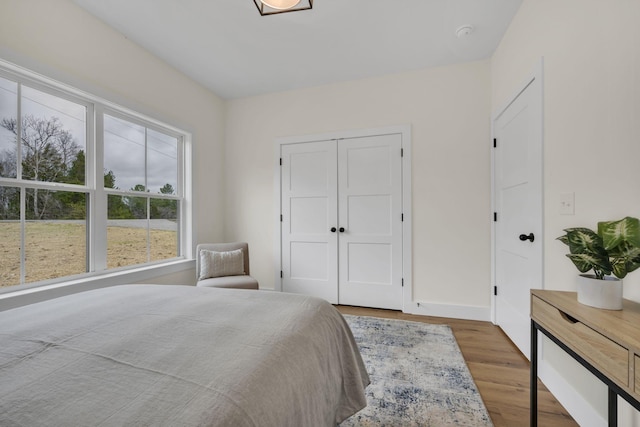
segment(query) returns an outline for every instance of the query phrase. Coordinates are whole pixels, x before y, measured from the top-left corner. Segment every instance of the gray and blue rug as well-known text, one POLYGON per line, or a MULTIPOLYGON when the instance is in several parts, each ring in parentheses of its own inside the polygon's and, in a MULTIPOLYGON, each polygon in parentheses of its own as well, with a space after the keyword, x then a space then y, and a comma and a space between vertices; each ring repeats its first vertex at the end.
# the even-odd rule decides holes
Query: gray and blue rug
POLYGON ((340 427, 358 427, 463 426, 493 426, 490 418, 449 326, 358 316, 344 315, 357 342, 372 382, 366 389, 368 406, 358 413, 341 423, 340 427))

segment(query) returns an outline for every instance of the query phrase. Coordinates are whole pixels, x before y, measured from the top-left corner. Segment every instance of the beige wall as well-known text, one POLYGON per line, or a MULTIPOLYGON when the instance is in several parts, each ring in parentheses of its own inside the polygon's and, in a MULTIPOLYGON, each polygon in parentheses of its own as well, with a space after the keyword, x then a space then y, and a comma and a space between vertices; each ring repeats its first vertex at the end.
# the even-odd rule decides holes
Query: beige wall
MULTIPOLYGON (((221 202, 224 188, 223 155, 224 101, 90 15, 69 0, 3 0, 0 4, 0 57, 4 59, 62 82, 163 121, 192 133, 193 139, 194 230, 198 241, 217 241, 223 238, 223 211, 221 202)), ((194 274, 188 271, 181 280, 194 282, 194 274)))
POLYGON ((413 242, 413 269, 414 299, 433 303, 490 307, 490 96, 489 63, 484 61, 431 69, 229 101, 226 125, 226 240, 247 240, 251 246, 252 272, 264 288, 272 288, 274 277, 274 245, 279 237, 274 231, 274 174, 277 169, 274 163, 276 138, 348 130, 366 129, 409 124, 412 130, 413 242))
MULTIPOLYGON (((577 270, 565 256, 566 247, 555 239, 567 227, 581 226, 595 228, 598 221, 640 215, 640 28, 640 3, 636 0, 525 0, 491 61, 492 107, 493 112, 504 103, 539 61, 544 56, 544 99, 545 285, 547 289, 575 290, 577 270), (575 216, 559 215, 560 194, 575 192, 575 216)), ((606 394, 601 386, 583 374, 549 344, 545 357, 602 414, 606 406, 606 394)), ((625 297, 640 301, 640 273, 636 272, 624 279, 625 297)), ((560 400, 569 401, 572 397, 565 394, 560 400)), ((591 420, 584 420, 586 426, 595 421, 591 420)))

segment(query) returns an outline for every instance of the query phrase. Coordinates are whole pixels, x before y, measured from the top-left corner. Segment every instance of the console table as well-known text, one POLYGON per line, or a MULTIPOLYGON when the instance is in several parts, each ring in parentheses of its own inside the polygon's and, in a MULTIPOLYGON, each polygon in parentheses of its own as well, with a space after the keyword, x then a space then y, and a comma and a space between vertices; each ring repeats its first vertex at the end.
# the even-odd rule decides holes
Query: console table
POLYGON ((621 396, 635 408, 640 411, 640 303, 624 300, 623 310, 606 310, 595 308, 578 303, 576 292, 541 290, 531 290, 531 339, 530 420, 531 426, 537 426, 537 380, 538 330, 545 335, 608 386, 608 426, 617 426, 617 395, 621 396))

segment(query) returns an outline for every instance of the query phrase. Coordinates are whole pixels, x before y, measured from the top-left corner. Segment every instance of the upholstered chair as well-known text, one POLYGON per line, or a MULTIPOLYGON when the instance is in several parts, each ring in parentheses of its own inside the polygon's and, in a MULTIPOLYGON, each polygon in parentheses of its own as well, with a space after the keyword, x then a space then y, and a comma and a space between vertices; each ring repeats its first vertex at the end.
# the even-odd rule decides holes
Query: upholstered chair
POLYGON ((249 264, 249 251, 247 242, 237 242, 233 243, 205 243, 197 245, 196 252, 196 268, 197 286, 208 287, 251 289, 255 290, 259 289, 259 284, 254 278, 250 276, 249 264))

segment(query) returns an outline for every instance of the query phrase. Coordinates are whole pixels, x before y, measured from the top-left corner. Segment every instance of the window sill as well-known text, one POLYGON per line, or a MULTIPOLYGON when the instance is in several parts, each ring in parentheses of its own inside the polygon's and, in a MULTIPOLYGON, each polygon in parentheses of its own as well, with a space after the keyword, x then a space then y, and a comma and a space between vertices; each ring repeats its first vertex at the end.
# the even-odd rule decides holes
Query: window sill
MULTIPOLYGON (((186 260, 183 259, 165 263, 147 266, 129 270, 115 272, 74 280, 13 291, 0 294, 0 311, 6 310, 63 296, 84 291, 118 285, 145 282, 163 276, 182 272, 195 270, 195 260, 186 260)), ((195 282, 195 274, 192 274, 193 278, 192 282, 195 282)), ((193 283, 182 283, 188 285, 193 283)))

